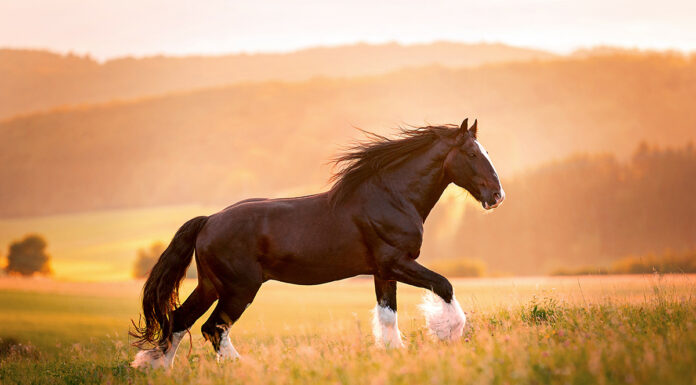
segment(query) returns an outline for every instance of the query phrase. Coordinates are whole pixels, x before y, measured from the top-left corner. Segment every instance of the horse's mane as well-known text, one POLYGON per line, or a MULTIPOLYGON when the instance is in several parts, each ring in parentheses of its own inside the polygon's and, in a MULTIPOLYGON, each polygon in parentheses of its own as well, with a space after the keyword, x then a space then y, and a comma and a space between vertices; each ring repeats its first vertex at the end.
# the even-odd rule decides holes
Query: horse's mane
POLYGON ((399 128, 394 138, 390 138, 374 133, 362 130, 366 137, 365 141, 358 141, 349 147, 341 154, 332 160, 332 164, 339 167, 338 171, 334 173, 330 180, 333 184, 331 191, 331 200, 334 204, 340 202, 369 178, 402 162, 411 156, 426 150, 440 136, 450 136, 455 135, 459 127, 455 125, 441 125, 407 128, 399 128))

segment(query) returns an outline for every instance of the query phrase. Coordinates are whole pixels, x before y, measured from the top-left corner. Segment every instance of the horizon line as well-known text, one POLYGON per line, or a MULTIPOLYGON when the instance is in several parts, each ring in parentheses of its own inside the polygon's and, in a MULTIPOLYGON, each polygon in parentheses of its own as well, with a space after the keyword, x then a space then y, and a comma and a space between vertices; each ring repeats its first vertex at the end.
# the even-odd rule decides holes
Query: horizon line
POLYGON ((49 47, 33 46, 18 46, 6 45, 0 46, 0 50, 33 51, 53 53, 62 56, 73 56, 89 58, 101 64, 112 61, 127 59, 135 59, 170 58, 174 59, 193 58, 216 58, 228 56, 252 56, 275 55, 286 55, 315 50, 365 46, 377 47, 382 46, 394 46, 405 47, 424 46, 440 44, 449 44, 477 46, 500 46, 541 52, 563 57, 571 56, 579 52, 600 49, 635 52, 654 53, 677 53, 685 55, 696 54, 696 50, 690 50, 674 47, 630 46, 614 44, 598 44, 585 46, 581 45, 566 49, 553 49, 532 46, 511 44, 500 41, 462 41, 442 39, 418 42, 405 42, 393 39, 380 42, 371 42, 363 40, 333 44, 316 44, 302 45, 286 49, 266 50, 262 49, 256 50, 245 50, 217 52, 207 51, 173 52, 167 52, 161 51, 142 54, 120 54, 102 57, 90 52, 75 50, 63 50, 49 47))

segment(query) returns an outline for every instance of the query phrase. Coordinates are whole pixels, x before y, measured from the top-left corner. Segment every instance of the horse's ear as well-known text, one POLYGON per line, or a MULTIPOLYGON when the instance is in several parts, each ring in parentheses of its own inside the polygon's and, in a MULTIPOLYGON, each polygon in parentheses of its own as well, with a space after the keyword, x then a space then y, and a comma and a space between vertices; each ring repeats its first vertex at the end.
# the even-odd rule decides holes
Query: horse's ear
POLYGON ((476 118, 473 124, 468 130, 471 134, 473 138, 477 138, 477 120, 476 118))
POLYGON ((465 132, 467 131, 468 127, 468 118, 464 119, 460 127, 461 130, 465 132))

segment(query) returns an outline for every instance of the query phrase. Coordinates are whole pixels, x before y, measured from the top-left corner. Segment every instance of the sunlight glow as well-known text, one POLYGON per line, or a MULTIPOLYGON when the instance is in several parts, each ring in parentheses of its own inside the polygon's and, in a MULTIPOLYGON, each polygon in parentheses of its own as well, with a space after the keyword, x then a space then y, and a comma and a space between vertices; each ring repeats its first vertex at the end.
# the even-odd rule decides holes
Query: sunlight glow
POLYGON ((267 52, 290 51, 308 47, 345 44, 398 42, 403 44, 424 43, 441 40, 467 42, 499 42, 566 53, 579 48, 600 45, 691 51, 696 49, 696 27, 692 19, 696 11, 696 2, 685 0, 664 0, 657 8, 653 2, 620 0, 579 2, 563 0, 434 1, 425 6, 419 1, 389 1, 377 2, 362 0, 350 2, 328 1, 278 2, 233 1, 217 0, 204 2, 147 0, 135 1, 28 0, 0 2, 0 46, 43 48, 65 52, 88 53, 100 59, 122 56, 217 54, 237 52, 267 52))

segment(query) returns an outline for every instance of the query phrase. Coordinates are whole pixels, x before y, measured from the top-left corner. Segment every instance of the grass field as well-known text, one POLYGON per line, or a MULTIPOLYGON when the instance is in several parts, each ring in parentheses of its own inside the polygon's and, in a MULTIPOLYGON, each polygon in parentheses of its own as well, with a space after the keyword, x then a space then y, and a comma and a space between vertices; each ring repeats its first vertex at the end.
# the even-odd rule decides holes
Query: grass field
MULTIPOLYGON (((466 279, 454 280, 457 296, 469 318, 463 341, 448 344, 430 340, 424 329, 424 321, 416 308, 423 291, 399 284, 399 321, 408 345, 407 349, 383 351, 374 346, 370 328, 370 310, 374 303, 371 279, 354 279, 320 286, 304 287, 270 283, 262 288, 256 300, 231 331, 232 340, 243 359, 218 366, 209 344, 204 344, 199 331, 203 318, 192 329, 192 345, 185 339, 171 371, 139 372, 128 367, 136 349, 129 347, 127 333, 129 319, 137 316, 140 282, 108 283, 66 283, 47 280, 0 278, 0 383, 57 383, 73 384, 88 383, 143 384, 147 383, 262 384, 270 383, 417 384, 477 383, 484 384, 614 384, 637 383, 695 384, 696 376, 696 277, 687 275, 661 276, 638 276, 466 279)), ((192 289, 195 282, 185 282, 184 293, 192 289)))

